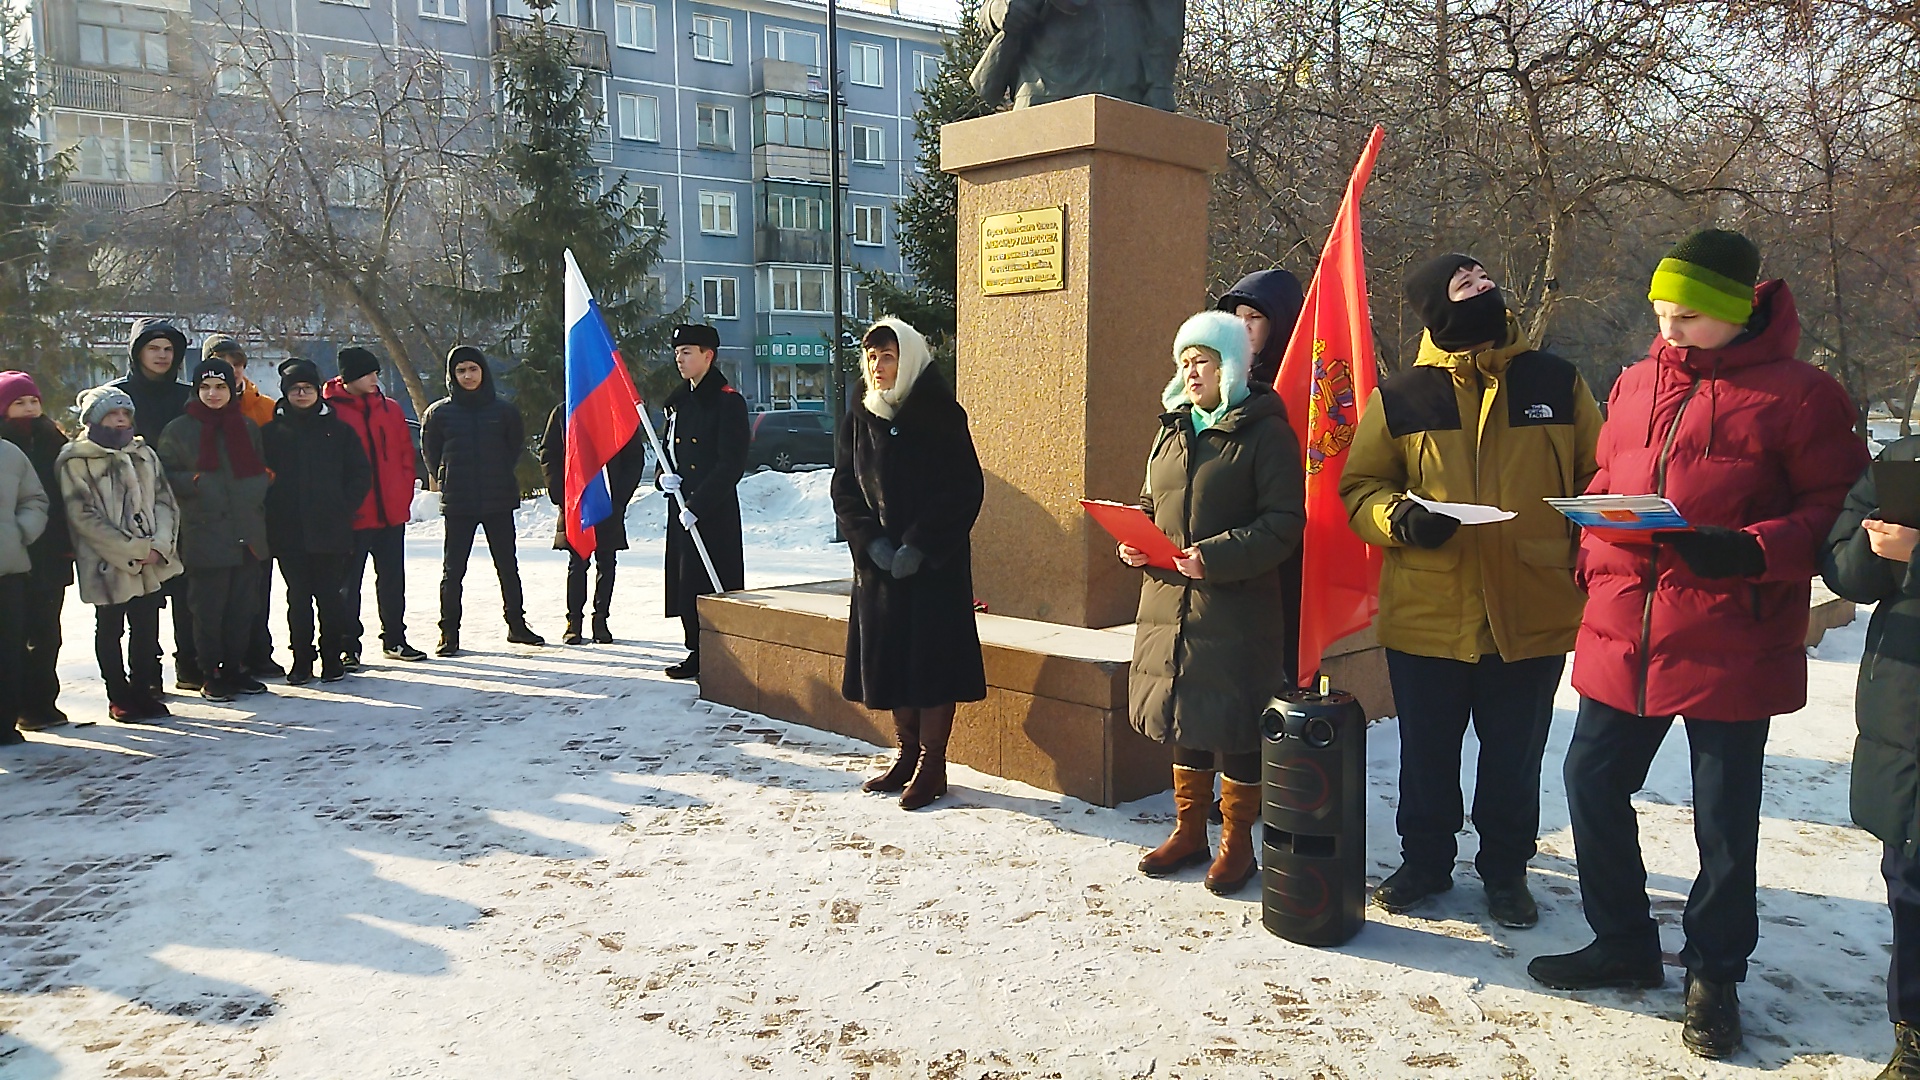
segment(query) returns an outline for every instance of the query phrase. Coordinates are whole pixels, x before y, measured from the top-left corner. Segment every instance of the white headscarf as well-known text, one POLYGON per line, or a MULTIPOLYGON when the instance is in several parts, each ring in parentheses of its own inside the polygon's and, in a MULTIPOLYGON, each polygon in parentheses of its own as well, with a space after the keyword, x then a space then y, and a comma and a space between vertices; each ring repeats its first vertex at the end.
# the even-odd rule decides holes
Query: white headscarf
POLYGON ((899 342, 899 362, 896 380, 892 389, 882 391, 876 388, 874 374, 864 353, 862 357, 863 381, 866 387, 863 403, 870 412, 884 419, 893 419, 919 377, 932 363, 931 351, 923 335, 909 324, 889 315, 877 321, 868 331, 883 326, 892 330, 899 342))

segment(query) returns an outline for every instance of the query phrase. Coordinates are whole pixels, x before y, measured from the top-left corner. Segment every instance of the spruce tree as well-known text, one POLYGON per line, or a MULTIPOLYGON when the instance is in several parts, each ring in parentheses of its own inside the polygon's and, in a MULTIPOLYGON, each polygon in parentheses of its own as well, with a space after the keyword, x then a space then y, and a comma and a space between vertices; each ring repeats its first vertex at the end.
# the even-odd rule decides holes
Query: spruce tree
POLYGON ((990 113, 967 79, 990 39, 976 19, 977 2, 965 2, 956 31, 948 41, 935 80, 921 90, 921 104, 914 114, 918 171, 909 184, 909 195, 895 205, 901 254, 913 282, 903 287, 884 274, 863 269, 862 280, 871 292, 876 310, 905 320, 927 336, 937 355, 950 370, 956 321, 958 179, 940 169, 940 131, 944 125, 990 113))
POLYGON ((16 366, 30 369, 41 387, 48 413, 59 418, 79 390, 94 382, 85 342, 85 317, 90 298, 81 244, 66 230, 61 187, 71 168, 66 158, 44 156, 44 145, 33 137, 38 103, 33 93, 34 58, 23 27, 24 9, 0 6, 0 127, 9 135, 0 146, 0 338, 16 366))
POLYGON ((553 406, 565 400, 564 250, 571 249, 637 381, 646 384, 649 370, 657 367, 671 327, 645 282, 659 255, 665 232, 645 223, 643 207, 629 199, 625 177, 602 189, 601 169, 590 152, 601 117, 586 74, 575 65, 575 45, 568 28, 550 23, 551 0, 543 0, 524 28, 504 37, 495 59, 503 105, 500 162, 525 199, 504 213, 489 213, 489 232, 503 262, 498 289, 476 296, 477 307, 505 329, 499 351, 519 362, 508 377, 529 425, 542 423, 553 406))

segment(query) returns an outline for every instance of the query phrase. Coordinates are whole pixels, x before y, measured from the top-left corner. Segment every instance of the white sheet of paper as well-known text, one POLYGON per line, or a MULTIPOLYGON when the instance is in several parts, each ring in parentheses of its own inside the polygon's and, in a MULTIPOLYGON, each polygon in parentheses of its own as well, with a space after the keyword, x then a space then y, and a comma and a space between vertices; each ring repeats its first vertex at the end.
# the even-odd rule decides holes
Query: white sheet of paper
POLYGON ((1493 506, 1477 504, 1431 501, 1409 493, 1408 498, 1432 512, 1455 518, 1464 525, 1486 524, 1510 520, 1517 516, 1516 512, 1505 511, 1493 506))

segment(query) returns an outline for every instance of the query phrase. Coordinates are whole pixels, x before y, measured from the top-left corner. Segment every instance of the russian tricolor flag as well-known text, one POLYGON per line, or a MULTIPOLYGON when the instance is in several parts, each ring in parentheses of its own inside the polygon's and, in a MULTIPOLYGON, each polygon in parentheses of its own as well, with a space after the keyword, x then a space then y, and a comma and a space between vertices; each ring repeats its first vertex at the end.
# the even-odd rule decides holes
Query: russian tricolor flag
POLYGON ((614 511, 605 471, 608 462, 633 438, 641 422, 637 406, 639 396, 599 308, 578 267, 571 250, 565 251, 566 393, 565 499, 563 509, 569 546, 583 557, 595 550, 594 527, 614 511))

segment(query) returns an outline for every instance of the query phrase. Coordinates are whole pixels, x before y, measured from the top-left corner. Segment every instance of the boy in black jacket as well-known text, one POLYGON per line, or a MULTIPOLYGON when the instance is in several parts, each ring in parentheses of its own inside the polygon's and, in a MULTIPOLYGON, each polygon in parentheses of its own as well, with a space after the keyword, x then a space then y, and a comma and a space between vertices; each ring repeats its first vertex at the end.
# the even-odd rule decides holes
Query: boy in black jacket
POLYGON ((317 656, 324 683, 345 677, 344 656, 353 648, 343 591, 355 546, 352 519, 369 488, 372 471, 357 435, 320 396, 322 380, 314 363, 297 357, 280 364, 282 396, 262 434, 267 466, 276 476, 267 498, 267 531, 286 586, 289 636, 294 662, 286 681, 295 686, 311 681, 317 656), (314 634, 315 607, 319 620, 319 647, 316 653, 314 634))

